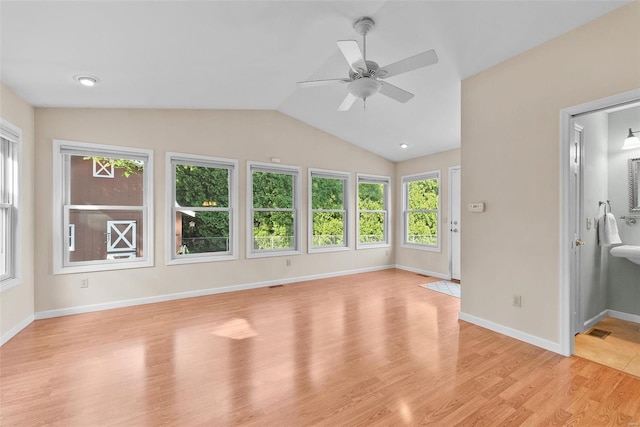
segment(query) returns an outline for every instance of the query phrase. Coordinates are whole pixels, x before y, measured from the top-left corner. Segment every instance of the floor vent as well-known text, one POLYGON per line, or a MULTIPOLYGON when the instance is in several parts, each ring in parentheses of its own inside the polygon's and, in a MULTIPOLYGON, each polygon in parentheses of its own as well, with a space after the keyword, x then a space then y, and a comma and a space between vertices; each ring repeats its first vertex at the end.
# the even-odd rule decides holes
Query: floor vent
POLYGON ((269 286, 269 288, 275 288, 282 287, 285 285, 271 285, 273 286, 269 286))
POLYGON ((602 339, 604 339, 611 334, 611 332, 595 328, 593 329, 586 334, 592 336, 602 339))

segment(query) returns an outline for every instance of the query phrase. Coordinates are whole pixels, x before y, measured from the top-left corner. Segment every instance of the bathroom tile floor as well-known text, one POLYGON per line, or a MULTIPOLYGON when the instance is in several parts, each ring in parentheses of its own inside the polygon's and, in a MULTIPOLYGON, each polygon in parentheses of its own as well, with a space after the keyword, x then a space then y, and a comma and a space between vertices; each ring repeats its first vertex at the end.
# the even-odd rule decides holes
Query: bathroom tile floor
POLYGON ((619 370, 640 377, 640 324, 623 320, 607 317, 596 325, 582 333, 575 336, 575 355, 619 370), (589 331, 594 328, 611 332, 606 338, 602 339, 595 336, 588 335, 589 331))

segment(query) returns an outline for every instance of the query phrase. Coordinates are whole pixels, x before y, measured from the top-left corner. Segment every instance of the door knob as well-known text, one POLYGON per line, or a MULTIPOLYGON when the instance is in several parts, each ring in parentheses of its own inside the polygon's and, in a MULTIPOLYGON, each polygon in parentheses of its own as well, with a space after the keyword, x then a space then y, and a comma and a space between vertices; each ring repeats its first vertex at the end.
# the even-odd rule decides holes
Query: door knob
POLYGON ((581 246, 585 245, 585 242, 583 240, 579 239, 577 239, 576 242, 576 246, 581 246))

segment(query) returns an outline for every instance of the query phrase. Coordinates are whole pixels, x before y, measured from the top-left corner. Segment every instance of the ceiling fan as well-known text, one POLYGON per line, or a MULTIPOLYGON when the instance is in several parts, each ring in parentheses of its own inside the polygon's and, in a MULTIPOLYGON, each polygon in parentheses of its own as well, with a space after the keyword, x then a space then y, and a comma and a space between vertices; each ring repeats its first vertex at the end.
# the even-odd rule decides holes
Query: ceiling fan
POLYGON ((361 51, 357 41, 353 40, 342 40, 337 42, 339 48, 346 59, 350 67, 348 78, 343 78, 305 81, 297 83, 298 87, 304 88, 338 84, 347 84, 348 93, 338 108, 338 111, 348 111, 357 99, 363 99, 366 106, 366 100, 371 96, 379 92, 401 103, 405 103, 415 96, 411 93, 382 80, 404 73, 438 63, 438 58, 435 50, 429 50, 382 67, 375 62, 366 59, 366 35, 374 29, 375 23, 370 17, 362 17, 354 22, 354 29, 363 36, 363 51, 361 51))

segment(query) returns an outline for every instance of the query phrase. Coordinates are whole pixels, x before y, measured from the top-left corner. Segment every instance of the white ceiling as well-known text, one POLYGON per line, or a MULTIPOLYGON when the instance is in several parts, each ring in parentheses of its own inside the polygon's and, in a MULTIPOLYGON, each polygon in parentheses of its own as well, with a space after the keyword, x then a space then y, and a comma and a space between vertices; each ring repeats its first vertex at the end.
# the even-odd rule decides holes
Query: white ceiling
POLYGON ((460 147, 460 94, 461 80, 607 13, 629 1, 550 0, 546 1, 295 1, 182 1, 83 1, 0 1, 0 79, 33 105, 52 107, 107 107, 233 109, 275 109, 393 161, 398 161, 460 147), (361 39, 352 28, 353 20, 366 15, 376 20, 376 29, 367 37, 367 56, 382 66, 432 48, 436 50, 441 61, 433 66, 390 78, 389 82, 417 95, 404 105, 378 94, 368 100, 365 112, 360 101, 348 112, 335 111, 347 92, 344 86, 298 89, 294 82, 310 79, 347 77, 348 68, 335 43, 339 39, 361 39), (71 77, 84 73, 100 77, 100 84, 91 89, 79 86, 71 77), (405 151, 398 146, 403 141, 410 145, 405 151))

